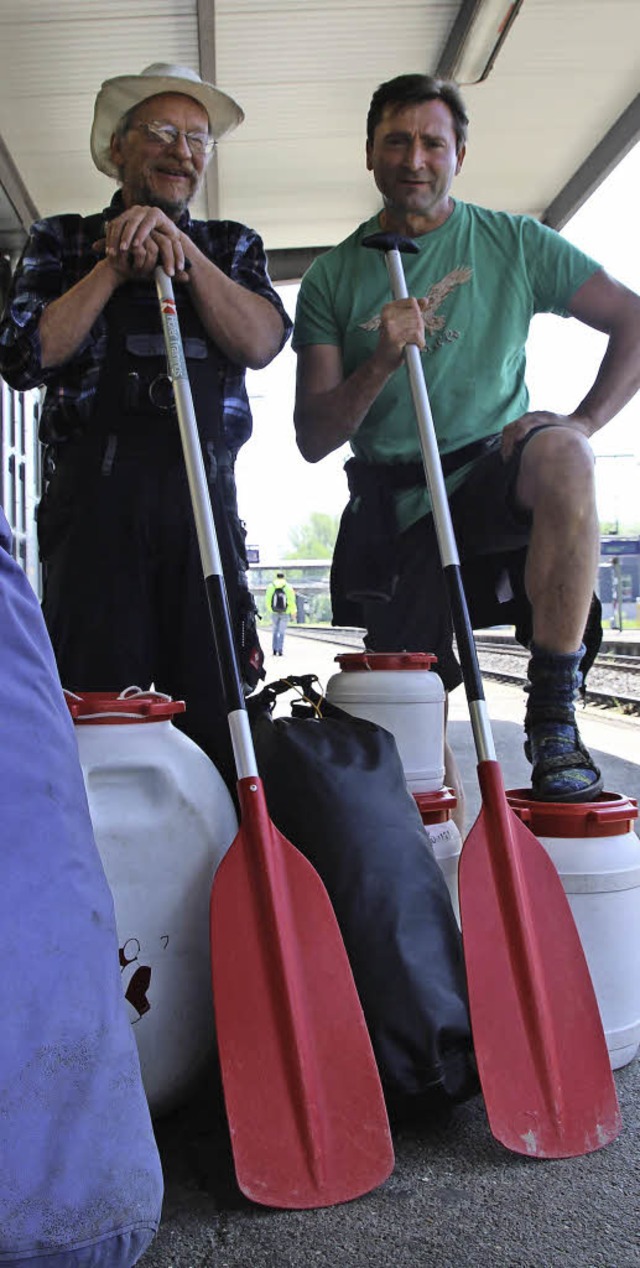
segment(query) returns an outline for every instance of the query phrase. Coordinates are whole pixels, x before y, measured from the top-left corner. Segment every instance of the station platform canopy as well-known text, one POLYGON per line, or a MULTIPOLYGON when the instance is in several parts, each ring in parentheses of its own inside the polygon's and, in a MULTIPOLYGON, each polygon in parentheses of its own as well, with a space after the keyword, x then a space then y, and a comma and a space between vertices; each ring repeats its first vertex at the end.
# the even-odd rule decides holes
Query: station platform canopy
POLYGON ((372 92, 380 82, 401 73, 418 71, 455 78, 463 87, 471 118, 468 155, 454 189, 461 199, 536 216, 559 229, 635 143, 640 133, 638 82, 640 7, 635 0, 437 0, 405 0, 397 6, 378 0, 140 0, 4 0, 0 11, 0 249, 14 258, 34 218, 68 210, 92 213, 108 203, 114 186, 92 166, 88 144, 94 101, 103 79, 137 72, 154 60, 190 65, 237 99, 245 110, 246 123, 222 142, 211 166, 196 215, 235 219, 253 226, 264 237, 274 280, 297 280, 317 252, 336 243, 378 208, 376 192, 364 162, 365 117, 372 92))

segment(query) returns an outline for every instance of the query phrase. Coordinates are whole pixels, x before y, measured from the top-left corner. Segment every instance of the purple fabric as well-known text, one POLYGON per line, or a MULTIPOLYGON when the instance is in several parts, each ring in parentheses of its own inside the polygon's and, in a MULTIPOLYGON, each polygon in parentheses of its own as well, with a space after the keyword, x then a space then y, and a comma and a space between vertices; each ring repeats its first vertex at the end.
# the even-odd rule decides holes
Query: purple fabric
POLYGON ((0 1042, 0 1265, 4 1268, 130 1268, 145 1250, 158 1227, 162 1197, 162 1175, 121 986, 113 903, 94 841, 74 733, 36 596, 10 553, 10 533, 0 509, 0 1042))

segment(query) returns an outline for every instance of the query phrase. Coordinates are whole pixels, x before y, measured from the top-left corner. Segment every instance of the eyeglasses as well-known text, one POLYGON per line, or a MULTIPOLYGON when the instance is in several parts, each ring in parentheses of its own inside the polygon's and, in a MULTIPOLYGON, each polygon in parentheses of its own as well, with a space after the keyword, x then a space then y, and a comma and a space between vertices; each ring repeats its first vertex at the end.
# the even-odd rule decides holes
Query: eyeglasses
POLYGON ((137 129, 143 131, 149 140, 157 144, 168 147, 176 144, 179 138, 184 137, 186 141, 192 156, 209 156, 217 145, 213 137, 203 132, 186 132, 170 124, 153 121, 148 123, 142 122, 132 125, 137 129))

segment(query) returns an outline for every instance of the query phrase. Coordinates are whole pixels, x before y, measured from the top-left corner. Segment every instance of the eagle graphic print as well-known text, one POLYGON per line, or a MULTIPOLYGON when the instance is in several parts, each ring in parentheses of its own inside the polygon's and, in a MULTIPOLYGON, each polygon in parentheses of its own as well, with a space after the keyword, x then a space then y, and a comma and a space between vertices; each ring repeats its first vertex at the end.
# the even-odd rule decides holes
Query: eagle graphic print
MULTIPOLYGON (((446 317, 438 311, 446 299, 457 287, 468 282, 472 275, 473 270, 464 264, 455 268, 439 281, 433 284, 423 298, 426 306, 423 312, 423 319, 427 341, 424 352, 433 353, 446 342, 451 342, 459 337, 460 331, 446 328, 446 317)), ((359 323, 361 329, 369 331, 378 331, 381 322, 380 313, 366 322, 359 323)))

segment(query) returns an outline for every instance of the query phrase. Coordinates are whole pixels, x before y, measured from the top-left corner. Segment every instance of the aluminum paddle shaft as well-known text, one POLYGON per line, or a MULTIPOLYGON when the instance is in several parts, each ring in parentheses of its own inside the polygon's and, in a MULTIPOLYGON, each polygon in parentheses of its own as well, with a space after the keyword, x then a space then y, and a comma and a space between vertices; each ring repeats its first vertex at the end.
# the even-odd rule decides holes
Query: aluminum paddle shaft
POLYGON ((289 1208, 319 1207, 353 1199, 382 1183, 392 1170, 394 1159, 388 1119, 375 1058, 344 944, 328 894, 312 865, 272 824, 257 767, 240 678, 223 575, 172 286, 162 269, 156 270, 156 282, 216 648, 238 776, 239 831, 216 872, 212 888, 210 944, 218 1051, 237 1179, 246 1196, 265 1205, 289 1208))
POLYGON ((221 559, 214 524, 209 492, 172 284, 164 269, 157 267, 155 277, 170 375, 172 383, 208 601, 209 605, 236 769, 240 779, 258 774, 235 650, 221 559))
MULTIPOLYGON (((442 563, 447 583, 477 753, 482 809, 463 846, 459 869, 460 909, 474 1046, 489 1122, 495 1137, 512 1150, 538 1157, 567 1157, 589 1152, 611 1142, 620 1130, 620 1116, 602 1024, 585 957, 559 876, 545 849, 510 809, 494 750, 433 423, 419 351, 415 344, 404 348, 442 563)), ((417 252, 414 241, 378 233, 363 244, 385 252, 393 296, 398 300, 409 298, 399 251, 417 252)))
MULTIPOLYGON (((487 711, 474 638, 461 579, 460 564, 437 443, 434 423, 418 347, 414 345, 406 345, 404 352, 416 417, 426 478, 432 505, 440 555, 446 580, 477 755, 479 761, 496 759, 495 748, 487 711)), ((384 252, 393 298, 397 300, 409 298, 400 250, 415 255, 419 250, 412 240, 392 234, 378 233, 365 238, 362 245, 384 252)))

